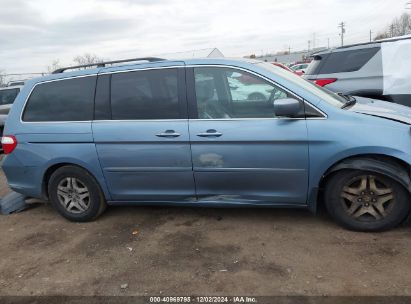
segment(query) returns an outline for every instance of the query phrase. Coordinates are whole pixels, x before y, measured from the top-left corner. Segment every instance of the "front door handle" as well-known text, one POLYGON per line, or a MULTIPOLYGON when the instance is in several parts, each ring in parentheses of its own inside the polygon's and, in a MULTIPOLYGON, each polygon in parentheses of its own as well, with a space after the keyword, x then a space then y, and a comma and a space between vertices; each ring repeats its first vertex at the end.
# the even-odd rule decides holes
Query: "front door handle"
POLYGON ((222 136, 222 133, 218 132, 217 131, 213 129, 211 129, 207 130, 208 131, 202 133, 198 133, 197 136, 202 137, 218 137, 222 136))
POLYGON ((173 130, 167 130, 164 132, 156 134, 157 137, 162 137, 173 138, 178 137, 182 134, 178 133, 177 133, 173 130))

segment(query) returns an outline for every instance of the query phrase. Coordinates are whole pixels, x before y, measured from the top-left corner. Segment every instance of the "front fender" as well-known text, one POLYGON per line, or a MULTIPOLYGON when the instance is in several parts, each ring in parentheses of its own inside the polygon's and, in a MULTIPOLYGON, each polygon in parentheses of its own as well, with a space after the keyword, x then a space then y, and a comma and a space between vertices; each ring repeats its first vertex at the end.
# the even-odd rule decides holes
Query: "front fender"
POLYGON ((332 167, 324 174, 324 178, 334 172, 345 169, 352 169, 368 171, 386 175, 387 176, 396 181, 402 185, 411 193, 411 181, 409 173, 402 165, 388 158, 380 157, 366 158, 352 158, 344 160, 332 167))

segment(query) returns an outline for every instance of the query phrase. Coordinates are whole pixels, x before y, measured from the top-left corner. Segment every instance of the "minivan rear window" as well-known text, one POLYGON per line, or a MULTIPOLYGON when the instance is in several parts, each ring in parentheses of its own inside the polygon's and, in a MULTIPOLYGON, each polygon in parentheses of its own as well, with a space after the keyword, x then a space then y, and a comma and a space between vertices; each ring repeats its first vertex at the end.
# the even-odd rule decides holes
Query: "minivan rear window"
MULTIPOLYGON (((327 74, 358 71, 360 69, 380 50, 380 47, 375 47, 371 48, 367 48, 345 51, 341 51, 330 53, 322 59, 322 63, 321 65, 316 62, 313 65, 319 64, 318 65, 319 70, 315 74, 327 74)), ((312 66, 308 74, 314 74, 312 70, 312 66)))
POLYGON ((96 76, 88 76, 69 79, 59 80, 40 84, 35 87, 28 100, 23 116, 23 121, 32 122, 55 121, 87 121, 93 119, 94 103, 94 97, 96 81, 96 76))

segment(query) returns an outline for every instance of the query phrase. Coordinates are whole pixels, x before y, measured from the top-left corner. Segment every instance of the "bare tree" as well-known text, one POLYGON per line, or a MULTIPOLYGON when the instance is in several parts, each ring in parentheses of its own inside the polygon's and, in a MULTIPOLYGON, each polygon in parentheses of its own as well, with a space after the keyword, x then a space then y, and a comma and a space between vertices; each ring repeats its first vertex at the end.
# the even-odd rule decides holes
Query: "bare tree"
POLYGON ((378 40, 386 38, 393 37, 401 36, 411 34, 411 15, 407 13, 403 13, 400 17, 394 19, 388 27, 383 31, 377 34, 377 35, 374 40, 378 40))
POLYGON ((56 70, 60 68, 61 68, 60 62, 59 59, 56 59, 52 61, 50 65, 47 66, 47 72, 50 73, 51 73, 56 70))
POLYGON ((403 13, 401 17, 397 19, 395 28, 396 28, 397 33, 396 33, 398 36, 411 34, 411 15, 406 13, 403 13))
POLYGON ((97 56, 97 55, 89 53, 85 53, 84 55, 79 55, 73 58, 74 63, 78 65, 82 65, 93 64, 99 63, 104 61, 104 59, 97 56))
POLYGON ((388 38, 390 37, 390 34, 387 32, 382 32, 378 33, 374 38, 374 41, 388 38))

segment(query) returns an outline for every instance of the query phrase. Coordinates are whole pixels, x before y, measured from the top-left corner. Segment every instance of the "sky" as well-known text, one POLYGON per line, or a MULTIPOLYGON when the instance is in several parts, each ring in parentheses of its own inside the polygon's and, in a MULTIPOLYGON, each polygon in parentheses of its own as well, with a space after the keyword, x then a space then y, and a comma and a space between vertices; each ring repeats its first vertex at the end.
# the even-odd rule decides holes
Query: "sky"
POLYGON ((340 41, 338 24, 343 20, 346 24, 345 44, 368 41, 370 29, 375 34, 387 27, 391 20, 405 12, 406 0, 219 0, 38 0, 0 0, 0 70, 7 73, 45 72, 53 60, 59 60, 61 65, 70 65, 76 55, 91 53, 106 59, 119 59, 146 56, 158 56, 169 53, 218 47, 226 57, 241 57, 246 55, 267 53, 286 50, 291 46, 291 51, 306 49, 309 41, 315 36, 315 46, 326 46, 329 38, 330 46, 338 46, 340 41))

